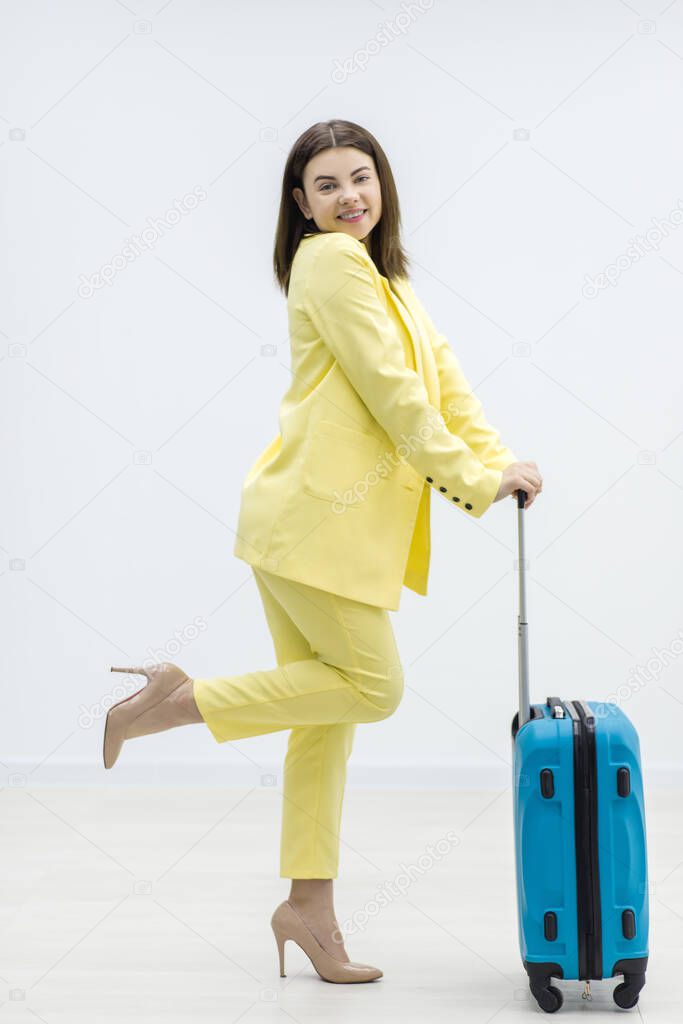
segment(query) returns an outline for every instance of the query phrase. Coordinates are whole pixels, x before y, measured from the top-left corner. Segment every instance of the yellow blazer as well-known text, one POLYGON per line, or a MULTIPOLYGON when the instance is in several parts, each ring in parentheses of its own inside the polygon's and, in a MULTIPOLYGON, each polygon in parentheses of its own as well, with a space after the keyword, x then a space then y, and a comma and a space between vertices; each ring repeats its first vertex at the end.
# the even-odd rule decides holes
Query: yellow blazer
POLYGON ((288 300, 292 381, 279 409, 279 433, 255 461, 243 483, 234 555, 259 568, 345 597, 398 611, 403 585, 426 596, 430 558, 430 496, 432 491, 476 519, 489 508, 499 489, 503 468, 518 459, 489 423, 445 337, 437 332, 406 277, 392 284, 380 274, 363 242, 341 231, 304 235, 292 263, 288 300))

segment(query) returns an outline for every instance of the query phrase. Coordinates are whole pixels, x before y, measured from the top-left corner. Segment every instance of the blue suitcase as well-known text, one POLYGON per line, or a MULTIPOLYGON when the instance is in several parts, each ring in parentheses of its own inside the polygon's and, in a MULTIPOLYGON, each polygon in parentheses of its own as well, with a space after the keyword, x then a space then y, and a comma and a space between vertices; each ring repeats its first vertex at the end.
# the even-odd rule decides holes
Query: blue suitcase
POLYGON ((590 981, 624 975, 612 994, 617 1005, 624 1009, 636 1006, 647 968, 649 916, 646 837, 643 786, 638 735, 628 716, 614 703, 548 697, 545 704, 530 706, 529 695, 523 512, 526 493, 518 490, 519 579, 518 649, 519 653, 519 710, 512 721, 513 809, 519 946, 531 991, 543 1011, 552 1013, 562 1007, 563 995, 550 978, 584 980, 583 998, 590 998, 590 981))

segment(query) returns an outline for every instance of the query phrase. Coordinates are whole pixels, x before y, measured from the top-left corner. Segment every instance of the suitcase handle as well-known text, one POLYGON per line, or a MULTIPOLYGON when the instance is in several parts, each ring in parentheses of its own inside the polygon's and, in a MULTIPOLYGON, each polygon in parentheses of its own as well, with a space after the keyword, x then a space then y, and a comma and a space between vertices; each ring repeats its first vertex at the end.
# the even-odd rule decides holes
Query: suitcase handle
POLYGON ((518 729, 531 718, 529 688, 528 643, 528 626, 526 610, 526 591, 524 529, 524 506, 527 499, 527 492, 518 488, 517 495, 518 542, 519 551, 518 558, 519 592, 518 634, 518 685, 519 689, 518 698, 519 706, 518 729))

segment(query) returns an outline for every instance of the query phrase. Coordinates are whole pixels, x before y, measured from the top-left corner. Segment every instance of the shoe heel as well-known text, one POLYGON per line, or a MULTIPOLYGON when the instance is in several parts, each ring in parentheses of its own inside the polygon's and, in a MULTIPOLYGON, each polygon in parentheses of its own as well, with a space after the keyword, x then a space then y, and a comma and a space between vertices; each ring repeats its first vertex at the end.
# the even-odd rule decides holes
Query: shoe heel
POLYGON ((272 926, 278 947, 280 971, 280 977, 286 977, 285 970, 285 962, 284 958, 285 944, 287 936, 278 931, 278 929, 272 926))

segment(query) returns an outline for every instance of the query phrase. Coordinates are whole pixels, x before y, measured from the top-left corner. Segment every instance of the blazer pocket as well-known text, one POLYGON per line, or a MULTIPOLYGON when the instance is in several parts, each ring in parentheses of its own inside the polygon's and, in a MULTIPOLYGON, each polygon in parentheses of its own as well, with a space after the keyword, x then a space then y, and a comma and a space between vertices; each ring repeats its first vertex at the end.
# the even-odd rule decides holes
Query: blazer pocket
POLYGON ((333 422, 324 420, 317 423, 308 437, 304 451, 302 487, 306 493, 329 501, 340 500, 350 504, 359 503, 371 489, 392 476, 392 461, 387 457, 389 453, 378 437, 333 422))

